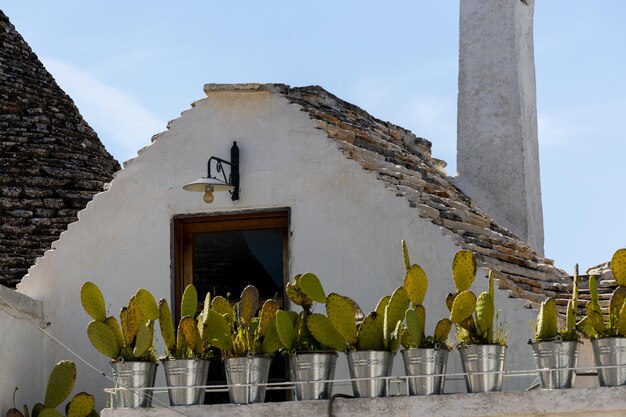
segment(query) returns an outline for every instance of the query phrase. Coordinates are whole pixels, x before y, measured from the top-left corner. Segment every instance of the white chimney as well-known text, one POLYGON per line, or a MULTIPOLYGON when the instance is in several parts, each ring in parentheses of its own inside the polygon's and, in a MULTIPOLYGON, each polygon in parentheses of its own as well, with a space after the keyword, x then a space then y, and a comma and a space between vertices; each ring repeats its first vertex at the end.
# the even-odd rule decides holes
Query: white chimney
POLYGON ((542 256, 544 240, 537 130, 536 92, 533 43, 533 26, 534 0, 461 0, 457 140, 458 186, 495 220, 532 246, 542 256))

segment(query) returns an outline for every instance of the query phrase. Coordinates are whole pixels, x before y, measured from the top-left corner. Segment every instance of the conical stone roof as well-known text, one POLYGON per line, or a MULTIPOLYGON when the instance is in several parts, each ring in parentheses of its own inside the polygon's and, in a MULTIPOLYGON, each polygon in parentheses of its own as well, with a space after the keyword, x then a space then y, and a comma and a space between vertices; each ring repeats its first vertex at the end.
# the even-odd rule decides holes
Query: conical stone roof
POLYGON ((101 191, 121 166, 106 150, 95 133, 83 119, 71 98, 64 93, 2 11, 0 11, 0 284, 14 288, 36 259, 43 254, 66 228, 68 224, 77 220, 77 212, 84 208, 93 195, 101 191))

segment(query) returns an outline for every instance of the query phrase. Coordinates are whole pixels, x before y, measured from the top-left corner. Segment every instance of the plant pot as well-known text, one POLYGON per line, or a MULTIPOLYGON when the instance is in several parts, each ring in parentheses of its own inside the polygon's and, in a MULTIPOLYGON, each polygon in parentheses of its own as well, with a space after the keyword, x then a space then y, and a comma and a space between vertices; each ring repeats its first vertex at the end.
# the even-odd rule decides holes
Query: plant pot
POLYGON ((460 353, 462 366, 464 371, 467 391, 471 393, 497 391, 501 391, 503 375, 506 346, 498 345, 467 345, 457 347, 460 353))
POLYGON ((151 362, 119 361, 112 361, 111 363, 114 381, 115 381, 115 388, 128 388, 125 390, 120 390, 115 392, 114 399, 114 408, 121 407, 150 407, 152 400, 152 390, 143 390, 143 388, 153 388, 158 364, 151 362), (135 388, 140 388, 140 390, 135 390, 135 388))
POLYGON ((249 356, 247 357, 228 358, 224 359, 224 366, 229 392, 230 402, 236 404, 262 403, 265 399, 266 385, 271 361, 268 357, 249 356))
POLYGON ((618 366, 614 368, 598 369, 598 375, 600 386, 619 386, 626 385, 626 338, 614 337, 616 338, 603 338, 591 340, 596 366, 618 366))
POLYGON ((571 388, 575 382, 575 374, 574 369, 577 364, 580 342, 576 341, 539 341, 530 343, 532 348, 535 361, 538 371, 540 385, 542 389, 554 389, 571 388), (550 369, 545 371, 539 369, 550 369))
POLYGON ((443 393, 445 380, 444 376, 449 352, 447 349, 421 348, 415 349, 408 349, 401 352, 404 364, 406 375, 412 377, 408 379, 409 395, 438 395, 443 393))
POLYGON ((387 351, 351 351, 347 353, 348 365, 355 398, 365 398, 384 397, 387 393, 387 380, 383 378, 390 376, 393 364, 394 353, 387 351))
POLYGON ((309 353, 295 353, 289 357, 290 369, 293 381, 296 382, 295 386, 296 400, 307 400, 326 399, 330 398, 332 391, 332 380, 334 376, 335 367, 338 354, 334 352, 313 352, 309 353))
POLYGON ((195 386, 201 386, 206 385, 209 366, 209 361, 198 359, 164 359, 162 362, 164 368, 167 387, 170 387, 168 391, 170 403, 171 406, 191 405, 196 405, 204 403, 205 388, 192 388, 195 386), (180 388, 171 388, 171 387, 182 387, 180 388))

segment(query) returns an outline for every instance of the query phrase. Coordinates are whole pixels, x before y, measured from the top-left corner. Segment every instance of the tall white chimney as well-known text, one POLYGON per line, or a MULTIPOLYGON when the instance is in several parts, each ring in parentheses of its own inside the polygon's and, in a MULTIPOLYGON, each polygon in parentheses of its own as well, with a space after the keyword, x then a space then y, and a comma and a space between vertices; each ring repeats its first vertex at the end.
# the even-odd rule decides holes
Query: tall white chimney
POLYGON ((534 0, 460 0, 460 33, 457 147, 458 186, 502 226, 507 228, 532 246, 542 256, 544 239, 537 128, 536 92, 533 39, 534 0))

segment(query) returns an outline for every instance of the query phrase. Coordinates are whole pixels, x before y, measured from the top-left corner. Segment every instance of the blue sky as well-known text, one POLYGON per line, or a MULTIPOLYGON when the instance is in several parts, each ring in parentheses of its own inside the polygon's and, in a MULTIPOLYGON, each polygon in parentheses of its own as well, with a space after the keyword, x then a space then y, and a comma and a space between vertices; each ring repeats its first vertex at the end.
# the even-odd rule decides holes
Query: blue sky
MULTIPOLYGON (((279 82, 297 86, 316 84, 378 117, 404 127, 433 142, 433 155, 448 162, 448 174, 455 175, 457 63, 458 43, 458 1, 356 1, 278 2, 137 1, 123 2, 0 0, 0 6, 62 87, 75 101, 84 117, 97 132, 108 150, 121 162, 135 156, 138 149, 149 144, 151 135, 165 130, 167 121, 175 118, 194 101, 203 97, 202 86, 206 83, 279 82)), ((542 187, 547 256, 556 260, 557 266, 571 272, 576 261, 583 269, 608 260, 615 249, 626 246, 626 186, 626 136, 623 129, 626 118, 626 1, 610 0, 595 3, 558 0, 537 0, 535 14, 535 45, 542 187)))

